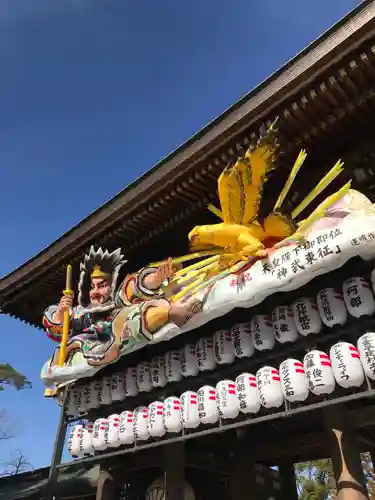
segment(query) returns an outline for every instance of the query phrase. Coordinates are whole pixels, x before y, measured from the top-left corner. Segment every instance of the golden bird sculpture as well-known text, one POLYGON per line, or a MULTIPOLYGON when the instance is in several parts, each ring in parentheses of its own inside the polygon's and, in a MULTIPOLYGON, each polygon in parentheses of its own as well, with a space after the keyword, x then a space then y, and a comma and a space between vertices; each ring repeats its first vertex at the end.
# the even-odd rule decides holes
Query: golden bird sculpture
POLYGON ((350 181, 319 205, 307 218, 297 224, 296 219, 343 170, 343 164, 340 159, 333 167, 298 205, 289 213, 283 212, 283 204, 299 171, 304 163, 307 156, 306 151, 301 150, 277 199, 272 211, 260 222, 259 213, 263 189, 269 173, 276 168, 276 154, 278 147, 276 121, 261 134, 257 143, 249 148, 243 156, 225 168, 218 179, 218 193, 220 208, 208 204, 208 209, 222 221, 216 224, 197 226, 188 234, 192 253, 172 260, 175 265, 185 264, 191 260, 196 262, 177 271, 164 290, 171 291, 171 300, 178 300, 197 291, 226 275, 238 271, 250 258, 264 258, 275 247, 301 241, 309 227, 324 214, 327 209, 345 195, 350 188, 350 181))

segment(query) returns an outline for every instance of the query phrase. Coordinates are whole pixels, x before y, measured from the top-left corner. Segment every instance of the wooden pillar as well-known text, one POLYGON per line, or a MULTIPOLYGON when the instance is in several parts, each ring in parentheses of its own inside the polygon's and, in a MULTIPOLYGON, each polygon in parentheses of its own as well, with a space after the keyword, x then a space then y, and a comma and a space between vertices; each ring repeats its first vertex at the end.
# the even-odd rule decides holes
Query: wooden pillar
POLYGON ((337 408, 332 408, 325 412, 325 423, 330 443, 331 452, 331 456, 337 487, 337 500, 368 500, 368 495, 358 446, 355 437, 345 422, 344 413, 343 409, 337 408))
POLYGON ((230 493, 230 500, 260 500, 256 494, 255 469, 254 464, 251 460, 251 451, 246 444, 239 441, 235 448, 232 463, 232 471, 230 493))
POLYGON ((165 500, 183 500, 184 496, 185 474, 185 444, 180 442, 164 446, 164 461, 165 483, 165 500))
POLYGON ((104 470, 100 470, 99 475, 96 494, 96 500, 117 500, 117 494, 118 492, 115 486, 114 480, 112 476, 108 471, 104 470))
POLYGON ((280 499, 298 500, 298 496, 297 489, 295 472, 293 463, 284 461, 278 465, 279 470, 279 474, 281 486, 280 499))

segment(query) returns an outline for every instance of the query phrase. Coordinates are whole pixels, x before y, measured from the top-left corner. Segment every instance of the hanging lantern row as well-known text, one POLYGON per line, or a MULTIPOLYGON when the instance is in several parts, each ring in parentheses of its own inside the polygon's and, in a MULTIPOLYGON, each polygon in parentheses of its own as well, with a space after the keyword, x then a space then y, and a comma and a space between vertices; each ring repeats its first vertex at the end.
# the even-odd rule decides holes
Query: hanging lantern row
POLYGON ((187 344, 180 350, 169 351, 163 356, 154 357, 151 361, 142 362, 136 367, 127 368, 124 372, 93 381, 88 385, 75 387, 69 391, 67 410, 68 416, 84 415, 89 410, 120 401, 143 392, 149 392, 154 388, 163 387, 170 382, 178 382, 183 378, 197 375, 201 372, 214 370, 217 365, 230 364, 237 358, 251 357, 255 351, 273 350, 276 343, 293 343, 301 336, 320 333, 323 326, 332 327, 346 324, 348 313, 357 319, 365 315, 372 316, 375 311, 375 302, 370 283, 361 277, 354 277, 345 281, 340 292, 332 288, 325 288, 319 291, 316 301, 310 297, 298 298, 291 307, 283 306, 276 307, 271 315, 256 315, 247 323, 236 324, 230 329, 217 331, 213 337, 202 338, 195 344, 187 344))
POLYGON ((286 401, 290 403, 300 403, 306 401, 311 393, 317 396, 325 396, 331 394, 337 385, 345 389, 360 388, 367 378, 375 381, 375 332, 368 332, 358 339, 357 347, 347 342, 339 342, 332 346, 328 354, 315 349, 307 353, 302 361, 289 358, 282 362, 278 369, 270 366, 265 366, 259 369, 256 374, 242 373, 234 380, 220 380, 216 386, 203 386, 197 392, 186 391, 179 397, 171 396, 162 401, 154 401, 148 407, 143 406, 104 418, 100 418, 95 421, 76 425, 71 428, 68 446, 69 453, 74 457, 81 457, 100 451, 154 438, 160 438, 169 433, 179 433, 183 430, 195 429, 202 425, 215 424, 221 419, 229 420, 235 419, 240 415, 256 415, 262 408, 269 410, 280 408, 286 401))

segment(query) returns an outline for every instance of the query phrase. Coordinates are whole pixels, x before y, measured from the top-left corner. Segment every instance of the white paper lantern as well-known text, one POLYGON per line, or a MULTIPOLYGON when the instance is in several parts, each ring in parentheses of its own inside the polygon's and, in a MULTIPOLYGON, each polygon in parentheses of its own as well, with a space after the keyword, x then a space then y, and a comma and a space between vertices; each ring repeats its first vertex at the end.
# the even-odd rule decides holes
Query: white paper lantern
POLYGON ((196 392, 191 391, 187 391, 182 394, 180 398, 181 406, 181 421, 182 427, 187 429, 196 428, 199 426, 200 422, 198 411, 198 397, 196 392))
POLYGON ((109 427, 107 419, 103 418, 99 418, 94 422, 94 426, 92 438, 92 443, 94 450, 99 451, 104 451, 107 447, 107 441, 108 427, 109 427))
POLYGON ((71 387, 68 391, 66 406, 66 413, 68 417, 73 417, 78 416, 79 412, 77 407, 72 388, 71 387))
POLYGON ((306 354, 303 361, 306 375, 308 382, 309 389, 313 394, 318 395, 331 394, 335 388, 335 381, 329 357, 325 352, 314 350, 306 354))
POLYGON ((180 399, 176 397, 172 396, 165 399, 164 404, 164 425, 167 432, 173 433, 177 433, 181 431, 180 399))
POLYGON ((137 441, 144 441, 150 438, 148 431, 147 423, 148 419, 148 407, 138 407, 134 409, 133 416, 134 433, 137 441))
POLYGON ((113 402, 119 401, 123 401, 125 399, 124 384, 124 379, 125 375, 121 373, 118 373, 111 376, 111 398, 113 402))
POLYGON ((142 362, 137 365, 137 385, 139 392, 148 392, 152 390, 151 367, 151 363, 146 361, 142 362))
POLYGON ((102 378, 102 383, 100 387, 99 398, 100 405, 109 405, 112 403, 111 394, 111 385, 112 381, 110 376, 106 376, 102 378))
POLYGON ((113 414, 108 417, 107 418, 108 423, 107 446, 113 448, 119 447, 121 443, 119 439, 119 426, 120 416, 117 414, 113 414))
POLYGON ((219 416, 216 403, 216 389, 211 386, 204 386, 199 389, 197 393, 198 399, 198 412, 200 421, 203 425, 216 423, 219 419, 219 416))
POLYGON ((177 382, 182 379, 182 375, 180 369, 180 350, 173 350, 166 352, 165 357, 165 374, 167 383, 177 382))
POLYGON ((133 412, 127 410, 120 413, 119 432, 119 440, 121 444, 129 445, 135 442, 135 436, 133 418, 133 412))
POLYGON ((124 391, 125 397, 129 397, 136 396, 138 393, 137 378, 137 368, 135 367, 129 367, 125 370, 124 385, 124 391))
POLYGON ((343 284, 343 293, 346 306, 350 315, 356 318, 359 318, 363 316, 372 316, 375 311, 375 303, 372 291, 369 283, 364 278, 358 277, 347 279, 343 284))
POLYGON ((298 332, 293 317, 293 313, 292 308, 284 306, 278 306, 273 310, 272 317, 274 332, 275 337, 278 342, 283 343, 291 343, 295 342, 298 338, 298 332))
POLYGON ((261 405, 267 409, 280 407, 284 402, 280 379, 279 371, 272 367, 268 366, 264 366, 257 371, 256 376, 257 385, 259 390, 260 398, 261 405))
POLYGON ((237 399, 236 386, 234 381, 228 380, 223 380, 218 382, 216 386, 217 402, 217 407, 220 417, 224 419, 233 419, 237 417, 239 413, 239 400, 237 399))
POLYGON ((211 338, 201 338, 196 345, 196 354, 197 364, 200 371, 210 371, 214 369, 216 365, 214 354, 213 339, 211 338))
POLYGON ((322 321, 319 314, 317 305, 313 299, 309 297, 304 297, 296 300, 292 307, 294 320, 298 331, 301 335, 306 336, 310 334, 317 334, 321 332, 322 326, 322 321))
POLYGON ((231 332, 232 342, 236 358, 251 357, 254 353, 254 345, 253 340, 251 334, 251 327, 250 323, 237 323, 232 327, 231 332))
POLYGON ((239 406, 241 413, 248 414, 254 414, 258 412, 261 407, 259 390, 258 389, 255 375, 248 373, 243 373, 237 377, 235 381, 236 387, 237 397, 239 402, 239 406))
POLYGON ((363 335, 358 339, 357 346, 360 355, 360 359, 364 372, 369 379, 375 380, 375 332, 368 332, 363 335))
POLYGON ((295 359, 287 359, 281 363, 279 372, 281 380, 281 385, 284 397, 291 402, 299 402, 304 401, 308 398, 309 392, 308 384, 303 363, 295 359))
POLYGON ((148 432, 151 437, 158 438, 163 436, 166 432, 164 424, 164 412, 163 414, 164 407, 164 403, 159 401, 153 401, 148 407, 148 417, 147 424, 148 432))
POLYGON ((215 361, 219 364, 230 364, 234 362, 235 358, 234 348, 233 348, 231 331, 229 330, 220 330, 215 333, 213 338, 214 342, 214 351, 215 361))
POLYGON ((332 364, 332 368, 335 379, 339 386, 344 388, 359 387, 364 383, 364 374, 360 359, 360 355, 357 349, 353 344, 346 342, 339 342, 331 347, 329 356, 332 364))
POLYGON ((196 344, 187 344, 180 350, 180 371, 183 377, 198 376, 199 370, 197 363, 196 352, 196 344))
POLYGON ((151 359, 151 374, 152 386, 155 388, 160 387, 164 387, 167 382, 165 374, 165 362, 164 357, 158 356, 151 359))
POLYGON ((77 458, 82 455, 80 447, 81 432, 83 428, 83 424, 77 424, 73 426, 72 425, 70 432, 68 443, 68 452, 73 458, 77 458))
POLYGON ((92 444, 93 428, 93 423, 89 421, 85 422, 81 430, 80 447, 80 454, 84 456, 86 456, 90 455, 94 453, 94 449, 92 444))
POLYGON ((275 342, 274 332, 271 317, 266 315, 257 315, 252 318, 251 323, 251 332, 253 341, 255 348, 259 351, 270 350, 274 348, 275 342))
POLYGON ((320 316, 324 324, 328 327, 333 327, 337 325, 343 326, 347 320, 347 311, 342 293, 337 291, 333 288, 325 288, 320 290, 317 296, 317 303, 320 316))
POLYGON ((97 379, 92 381, 91 381, 89 385, 90 389, 90 401, 88 407, 88 409, 95 409, 100 407, 100 401, 99 396, 101 391, 102 379, 97 379))

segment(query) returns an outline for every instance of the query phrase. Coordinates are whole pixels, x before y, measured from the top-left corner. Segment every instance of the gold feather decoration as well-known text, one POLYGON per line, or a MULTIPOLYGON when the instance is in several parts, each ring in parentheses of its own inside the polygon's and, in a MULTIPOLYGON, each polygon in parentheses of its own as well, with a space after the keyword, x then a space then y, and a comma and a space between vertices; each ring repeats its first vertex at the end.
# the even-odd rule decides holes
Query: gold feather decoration
POLYGON ((207 208, 222 221, 217 224, 197 226, 189 233, 189 242, 194 253, 172 260, 177 264, 187 263, 188 266, 177 271, 166 289, 171 292, 170 299, 176 301, 193 294, 229 274, 237 271, 253 257, 266 257, 268 250, 279 247, 292 241, 301 241, 313 223, 325 215, 325 211, 348 191, 350 183, 345 184, 340 190, 332 195, 299 224, 296 220, 318 195, 324 191, 343 170, 343 164, 340 160, 331 169, 291 213, 287 213, 282 210, 283 204, 307 157, 306 151, 301 150, 281 191, 278 196, 273 209, 261 222, 259 218, 259 209, 263 193, 263 188, 269 174, 276 166, 276 155, 278 148, 276 120, 261 135, 256 144, 250 147, 242 157, 224 169, 218 179, 218 191, 220 207, 209 204, 207 208))

